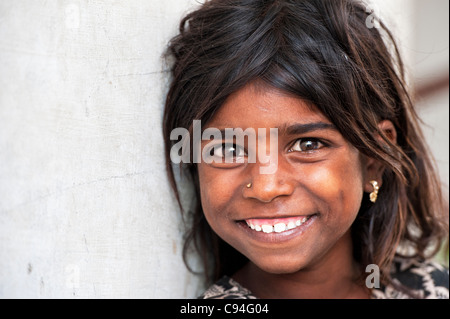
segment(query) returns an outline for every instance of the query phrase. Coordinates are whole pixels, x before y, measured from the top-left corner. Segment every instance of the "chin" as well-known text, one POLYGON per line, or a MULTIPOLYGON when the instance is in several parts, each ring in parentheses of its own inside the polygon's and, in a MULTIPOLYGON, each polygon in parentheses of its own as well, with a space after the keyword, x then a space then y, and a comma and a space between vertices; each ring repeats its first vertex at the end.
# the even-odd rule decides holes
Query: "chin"
POLYGON ((268 260, 258 261, 252 261, 256 266, 265 272, 272 274, 282 275, 295 273, 301 270, 307 265, 301 260, 291 258, 275 257, 277 258, 272 258, 268 260))

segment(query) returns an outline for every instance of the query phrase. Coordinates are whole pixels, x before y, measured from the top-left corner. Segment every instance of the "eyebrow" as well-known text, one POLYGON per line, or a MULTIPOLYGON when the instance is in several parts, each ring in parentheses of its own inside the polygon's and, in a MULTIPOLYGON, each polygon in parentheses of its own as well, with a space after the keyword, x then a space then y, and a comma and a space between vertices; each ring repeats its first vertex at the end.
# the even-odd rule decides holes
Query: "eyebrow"
POLYGON ((285 125, 279 128, 281 134, 294 135, 304 134, 312 131, 325 130, 333 130, 337 131, 337 129, 334 124, 322 122, 317 122, 315 123, 307 123, 303 124, 299 123, 292 125, 289 126, 285 125))
MULTIPOLYGON (((279 134, 295 135, 299 135, 314 131, 325 130, 333 130, 338 131, 335 125, 330 123, 320 122, 314 122, 312 123, 298 123, 291 125, 285 124, 278 128, 279 134)), ((225 138, 226 129, 220 129, 219 131, 223 138, 225 138)), ((254 131, 258 134, 257 130, 254 131)), ((234 127, 229 129, 235 129, 234 127)), ((203 129, 202 135, 204 131, 203 129)))

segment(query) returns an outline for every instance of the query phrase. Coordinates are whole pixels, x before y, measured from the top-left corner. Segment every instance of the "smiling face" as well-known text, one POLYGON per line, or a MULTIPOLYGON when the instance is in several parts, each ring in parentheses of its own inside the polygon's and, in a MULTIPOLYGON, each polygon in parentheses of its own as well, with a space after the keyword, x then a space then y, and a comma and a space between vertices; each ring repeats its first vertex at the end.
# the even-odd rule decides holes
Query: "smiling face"
POLYGON ((247 85, 228 99, 205 128, 216 128, 220 130, 227 128, 252 128, 256 131, 260 128, 278 128, 278 149, 270 154, 276 154, 277 170, 272 174, 261 174, 261 162, 249 163, 246 159, 246 145, 235 145, 232 149, 227 143, 222 151, 215 149, 218 157, 230 151, 242 159, 244 163, 217 164, 199 163, 198 168, 202 207, 208 223, 221 238, 249 259, 252 263, 265 272, 276 274, 287 274, 318 266, 332 256, 348 255, 351 250, 350 228, 359 211, 363 195, 366 174, 363 159, 358 150, 345 140, 332 123, 317 109, 297 98, 285 94, 272 88, 252 85, 247 85))

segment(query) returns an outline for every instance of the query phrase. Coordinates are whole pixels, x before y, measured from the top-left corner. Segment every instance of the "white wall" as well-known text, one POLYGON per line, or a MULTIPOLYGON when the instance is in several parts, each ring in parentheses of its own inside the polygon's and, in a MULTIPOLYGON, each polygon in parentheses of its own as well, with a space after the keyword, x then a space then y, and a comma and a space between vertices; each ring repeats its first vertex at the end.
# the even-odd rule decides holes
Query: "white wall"
MULTIPOLYGON (((415 81, 418 86, 432 82, 449 75, 449 0, 414 0, 416 13, 414 26, 412 30, 415 35, 414 45, 412 50, 413 54, 412 68, 415 70, 414 75, 415 81)), ((420 99, 418 105, 418 111, 424 122, 424 129, 427 139, 437 163, 447 198, 449 195, 449 89, 447 85, 447 88, 420 99)))
MULTIPOLYGON (((377 14, 381 16, 392 29, 396 37, 407 68, 408 79, 411 89, 417 89, 421 86, 428 85, 434 81, 447 77, 449 73, 449 0, 367 0, 372 3, 377 14)), ((425 137, 435 159, 443 184, 446 197, 449 197, 449 91, 448 87, 429 95, 417 99, 416 109, 423 122, 423 128, 425 137)))
POLYGON ((196 4, 196 0, 67 1, 7 0, 0 2, 0 298, 46 298, 97 297, 180 298, 196 296, 199 292, 199 279, 187 273, 181 257, 182 241, 182 224, 165 176, 161 127, 162 110, 167 78, 161 56, 168 40, 176 33, 181 15, 196 4))

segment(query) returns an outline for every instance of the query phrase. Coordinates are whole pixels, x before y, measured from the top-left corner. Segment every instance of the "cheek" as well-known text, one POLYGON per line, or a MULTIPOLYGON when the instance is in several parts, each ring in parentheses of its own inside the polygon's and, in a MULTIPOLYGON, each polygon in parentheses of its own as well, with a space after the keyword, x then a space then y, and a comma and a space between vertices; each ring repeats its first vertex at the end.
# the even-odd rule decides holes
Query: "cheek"
POLYGON ((224 217, 222 213, 226 211, 225 209, 232 199, 233 195, 235 192, 235 186, 231 181, 234 179, 226 174, 220 174, 216 169, 212 169, 206 165, 200 164, 198 168, 200 190, 201 204, 206 218, 213 228, 215 228, 215 223, 222 217, 224 217))
POLYGON ((335 165, 319 167, 310 176, 309 188, 311 193, 315 195, 318 200, 320 208, 328 225, 334 225, 345 228, 351 226, 359 211, 363 195, 363 175, 361 163, 350 158, 346 160, 342 161, 335 165))
POLYGON ((236 225, 232 220, 231 213, 235 200, 234 196, 237 194, 236 185, 237 181, 226 174, 207 167, 203 169, 199 169, 200 199, 203 212, 207 222, 215 233, 226 242, 234 247, 240 246, 233 234, 236 232, 236 225))

